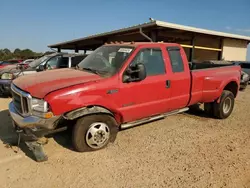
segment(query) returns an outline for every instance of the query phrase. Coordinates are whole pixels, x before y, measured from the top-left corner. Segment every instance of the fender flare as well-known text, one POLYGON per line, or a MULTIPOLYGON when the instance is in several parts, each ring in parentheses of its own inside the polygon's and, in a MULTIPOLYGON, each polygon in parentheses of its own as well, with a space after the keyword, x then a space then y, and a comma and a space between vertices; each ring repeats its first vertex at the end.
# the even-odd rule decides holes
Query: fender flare
POLYGON ((64 118, 68 120, 74 120, 80 117, 87 116, 85 115, 97 114, 99 113, 111 115, 113 117, 115 117, 114 113, 113 113, 109 110, 103 107, 99 106, 89 106, 85 107, 79 108, 65 114, 64 113, 64 118))
POLYGON ((220 102, 221 96, 221 95, 223 91, 226 87, 228 85, 231 83, 235 82, 237 85, 237 90, 235 96, 236 97, 237 96, 240 85, 237 80, 238 79, 232 79, 228 81, 224 81, 221 86, 220 88, 221 88, 219 92, 219 96, 216 101, 218 104, 220 102))

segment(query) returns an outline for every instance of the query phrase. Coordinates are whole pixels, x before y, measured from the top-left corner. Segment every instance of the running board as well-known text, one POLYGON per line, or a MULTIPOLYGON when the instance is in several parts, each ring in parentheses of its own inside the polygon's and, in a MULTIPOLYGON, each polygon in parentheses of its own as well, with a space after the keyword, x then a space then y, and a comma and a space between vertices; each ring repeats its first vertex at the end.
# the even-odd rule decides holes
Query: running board
POLYGON ((147 123, 158 120, 163 119, 168 116, 184 112, 190 109, 187 107, 182 109, 181 109, 170 112, 163 114, 155 116, 148 118, 147 118, 140 120, 128 123, 123 124, 119 127, 122 129, 125 129, 137 126, 137 125, 141 125, 142 124, 147 123))

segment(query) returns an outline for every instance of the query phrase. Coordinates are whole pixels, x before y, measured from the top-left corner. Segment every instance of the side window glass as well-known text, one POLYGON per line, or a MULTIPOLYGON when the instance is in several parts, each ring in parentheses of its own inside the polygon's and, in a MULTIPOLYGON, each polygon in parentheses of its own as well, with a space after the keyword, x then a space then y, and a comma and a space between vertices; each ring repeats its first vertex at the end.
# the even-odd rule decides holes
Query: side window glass
POLYGON ((184 72, 184 66, 180 52, 180 49, 178 48, 172 47, 174 48, 169 47, 171 48, 167 48, 168 53, 169 55, 172 68, 172 70, 174 73, 179 72, 184 72))
POLYGON ((165 67, 162 55, 161 49, 155 48, 146 48, 148 49, 144 49, 139 52, 138 53, 132 62, 130 66, 134 66, 139 63, 143 63, 145 65, 146 71, 148 76, 165 74, 165 67))
POLYGON ((71 67, 74 67, 82 61, 87 55, 82 55, 80 56, 76 56, 71 58, 71 67))
POLYGON ((69 58, 70 57, 62 57, 59 62, 59 68, 68 68, 69 58))
POLYGON ((46 65, 46 69, 48 69, 48 70, 57 68, 57 65, 59 61, 61 58, 60 56, 57 56, 53 57, 47 61, 46 65))

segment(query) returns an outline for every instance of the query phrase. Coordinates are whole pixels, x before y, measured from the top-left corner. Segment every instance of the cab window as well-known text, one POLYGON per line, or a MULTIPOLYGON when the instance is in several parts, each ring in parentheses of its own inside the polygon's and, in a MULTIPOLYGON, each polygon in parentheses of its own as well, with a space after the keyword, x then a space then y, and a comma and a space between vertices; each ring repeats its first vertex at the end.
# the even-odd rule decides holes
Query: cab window
POLYGON ((184 72, 184 66, 181 55, 180 50, 180 48, 176 47, 168 47, 167 49, 169 56, 172 68, 172 72, 174 73, 179 72, 184 72))
POLYGON ((59 61, 61 58, 61 56, 55 56, 51 58, 47 61, 46 65, 46 69, 48 69, 48 70, 57 68, 57 65, 59 61))
POLYGON ((131 65, 134 66, 138 63, 142 63, 145 65, 146 71, 148 76, 158 75, 165 74, 165 68, 164 61, 162 56, 162 52, 160 48, 148 48, 140 50, 132 62, 131 65))

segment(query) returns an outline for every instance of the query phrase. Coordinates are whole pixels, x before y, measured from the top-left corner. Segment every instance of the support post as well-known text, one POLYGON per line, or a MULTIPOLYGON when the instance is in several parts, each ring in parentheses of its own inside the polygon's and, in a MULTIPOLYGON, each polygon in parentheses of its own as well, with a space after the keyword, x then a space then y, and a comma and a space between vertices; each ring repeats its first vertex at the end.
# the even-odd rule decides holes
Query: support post
POLYGON ((220 38, 220 41, 219 48, 222 50, 218 52, 218 58, 216 59, 221 60, 222 60, 223 46, 223 38, 220 38))
POLYGON ((154 30, 150 32, 150 36, 153 42, 157 42, 157 37, 158 39, 157 33, 158 32, 154 30))
POLYGON ((57 49, 58 52, 61 52, 61 48, 59 46, 57 49))
POLYGON ((75 46, 75 53, 78 53, 79 51, 77 46, 75 46))
POLYGON ((193 36, 191 42, 192 48, 190 48, 189 61, 190 62, 192 62, 194 57, 195 43, 195 36, 193 36))

